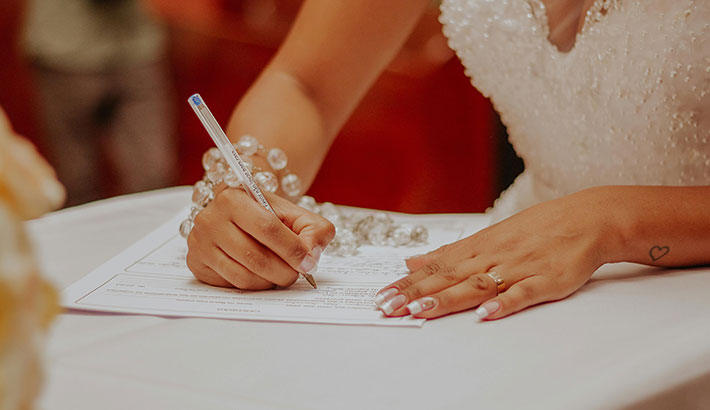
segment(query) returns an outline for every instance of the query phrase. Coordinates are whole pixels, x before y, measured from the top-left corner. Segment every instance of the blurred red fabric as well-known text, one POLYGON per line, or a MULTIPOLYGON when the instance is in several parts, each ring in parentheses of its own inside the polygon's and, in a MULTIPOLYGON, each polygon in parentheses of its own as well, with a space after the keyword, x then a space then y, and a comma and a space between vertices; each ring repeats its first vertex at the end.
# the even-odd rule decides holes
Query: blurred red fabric
POLYGON ((20 46, 20 37, 24 2, 20 0, 3 0, 0 4, 0 62, 0 104, 11 119, 15 131, 30 138, 33 142, 38 143, 37 135, 40 131, 37 125, 33 111, 34 96, 32 83, 26 63, 22 57, 20 46))

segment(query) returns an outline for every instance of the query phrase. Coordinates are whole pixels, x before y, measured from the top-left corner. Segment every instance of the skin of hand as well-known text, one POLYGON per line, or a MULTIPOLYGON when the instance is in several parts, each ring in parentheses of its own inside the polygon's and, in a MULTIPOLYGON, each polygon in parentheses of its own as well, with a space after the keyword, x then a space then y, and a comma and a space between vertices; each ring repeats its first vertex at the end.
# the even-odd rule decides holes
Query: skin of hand
POLYGON ((315 273, 321 253, 334 237, 336 228, 328 221, 274 194, 264 193, 278 216, 273 215, 254 200, 244 190, 237 188, 223 188, 217 192, 214 200, 196 217, 194 226, 188 238, 187 265, 197 279, 211 285, 249 290, 265 290, 280 286, 291 286, 298 278, 298 273, 315 273))
POLYGON ((658 266, 686 266, 710 263, 710 187, 629 187, 597 187, 533 206, 473 235, 424 255, 407 259, 410 274, 379 291, 374 302, 388 316, 401 316, 411 313, 418 318, 434 318, 480 306, 476 313, 483 319, 499 319, 536 304, 563 299, 582 287, 603 263, 626 261, 658 266), (486 272, 495 272, 508 287, 499 295, 495 281, 486 272))

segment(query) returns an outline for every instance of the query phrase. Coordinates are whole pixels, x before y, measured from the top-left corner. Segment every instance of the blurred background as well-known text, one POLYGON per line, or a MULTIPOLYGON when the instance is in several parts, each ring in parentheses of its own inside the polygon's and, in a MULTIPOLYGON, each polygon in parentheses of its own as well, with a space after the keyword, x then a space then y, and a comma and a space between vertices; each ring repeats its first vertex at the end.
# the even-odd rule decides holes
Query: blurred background
MULTIPOLYGON (((2 0, 0 10, 0 105, 5 109, 17 132, 31 139, 55 167, 69 191, 69 206, 115 195, 195 182, 202 177, 201 155, 212 143, 185 101, 194 92, 202 93, 219 122, 224 126, 238 100, 278 48, 298 10, 301 0, 2 0)), ((504 129, 489 102, 472 88, 458 60, 447 46, 438 21, 438 2, 433 2, 405 46, 365 98, 335 142, 309 194, 319 201, 413 213, 483 212, 523 168, 507 142, 504 129)))

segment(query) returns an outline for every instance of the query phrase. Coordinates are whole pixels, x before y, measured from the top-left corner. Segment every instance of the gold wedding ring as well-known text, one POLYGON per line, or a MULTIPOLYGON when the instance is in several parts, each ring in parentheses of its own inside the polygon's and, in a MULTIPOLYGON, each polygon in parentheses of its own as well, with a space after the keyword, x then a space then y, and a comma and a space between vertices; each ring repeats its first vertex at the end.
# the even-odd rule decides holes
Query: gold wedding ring
POLYGON ((485 273, 495 282, 497 289, 497 294, 499 294, 505 290, 507 286, 506 285, 504 281, 496 272, 493 271, 485 273))

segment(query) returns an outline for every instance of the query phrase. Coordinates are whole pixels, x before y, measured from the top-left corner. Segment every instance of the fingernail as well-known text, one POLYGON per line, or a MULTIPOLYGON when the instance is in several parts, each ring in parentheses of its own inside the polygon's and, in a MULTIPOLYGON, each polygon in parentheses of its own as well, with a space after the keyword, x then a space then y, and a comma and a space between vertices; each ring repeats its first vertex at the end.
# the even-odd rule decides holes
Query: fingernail
POLYGON ((399 294, 381 305, 380 308, 386 315, 390 315, 394 311, 402 307, 406 302, 406 295, 399 294))
POLYGON ((406 258, 404 259, 407 260, 418 258, 424 255, 422 254, 418 254, 410 256, 406 258))
POLYGON ((374 301, 375 305, 378 307, 383 303, 388 300, 392 297, 397 293, 397 289, 393 288, 391 288, 375 296, 374 301))
POLYGON ((319 261, 323 251, 323 248, 322 247, 317 245, 311 251, 311 253, 316 260, 318 263, 319 261))
POLYGON ((310 255, 306 255, 306 256, 303 260, 300 265, 300 267, 305 273, 309 273, 311 274, 316 272, 317 270, 317 263, 316 259, 312 256, 310 255))
POLYGON ((428 310, 432 309, 436 304, 436 300, 432 297, 425 297, 414 301, 407 305, 407 308, 412 315, 428 310))
POLYGON ((475 312, 478 316, 480 321, 499 310, 500 307, 500 303, 496 301, 489 301, 480 306, 475 312))

